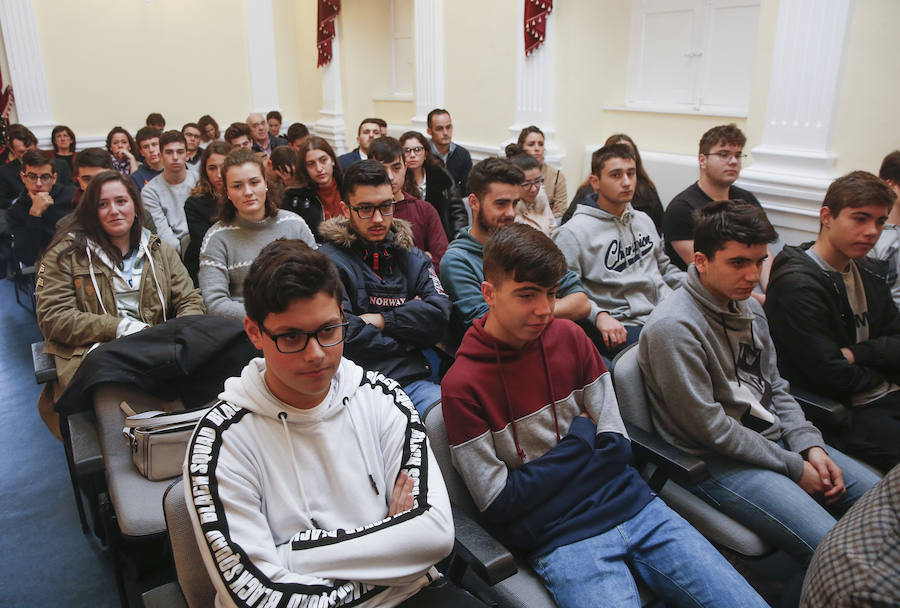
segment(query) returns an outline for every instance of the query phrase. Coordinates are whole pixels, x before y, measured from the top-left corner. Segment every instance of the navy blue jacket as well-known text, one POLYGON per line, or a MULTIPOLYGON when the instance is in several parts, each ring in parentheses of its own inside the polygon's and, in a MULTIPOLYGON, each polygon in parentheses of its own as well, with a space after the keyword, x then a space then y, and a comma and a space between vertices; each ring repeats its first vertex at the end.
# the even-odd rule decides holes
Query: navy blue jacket
POLYGON ((53 199, 54 203, 48 207, 40 217, 33 216, 29 212, 33 202, 27 191, 20 194, 14 201, 9 209, 8 216, 10 231, 15 237, 15 254, 17 261, 27 266, 32 265, 43 253, 56 231, 57 223, 75 209, 72 202, 75 191, 74 186, 56 183, 51 189, 50 194, 53 199))
POLYGON ((355 148, 355 149, 342 155, 338 156, 338 163, 342 171, 346 171, 351 165, 363 159, 360 154, 359 148, 355 148))
POLYGON ((388 237, 374 245, 365 243, 352 231, 347 218, 332 218, 319 223, 319 232, 325 241, 321 249, 337 266, 345 291, 342 309, 349 324, 345 341, 344 356, 366 369, 376 370, 403 384, 430 376, 431 370, 421 350, 432 347, 440 340, 448 324, 452 303, 445 294, 429 258, 413 245, 412 229, 407 222, 394 218, 388 237), (366 313, 381 313, 385 321, 383 331, 365 322, 359 316, 366 313))

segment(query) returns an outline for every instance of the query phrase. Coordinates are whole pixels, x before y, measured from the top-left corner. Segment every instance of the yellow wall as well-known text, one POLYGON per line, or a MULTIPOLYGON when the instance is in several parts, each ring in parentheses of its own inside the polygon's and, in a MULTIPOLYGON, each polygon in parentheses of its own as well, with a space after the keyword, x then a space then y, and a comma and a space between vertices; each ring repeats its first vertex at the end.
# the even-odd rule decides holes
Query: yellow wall
POLYGON ((294 0, 273 0, 273 20, 275 49, 277 70, 277 80, 279 108, 283 116, 282 132, 286 132, 287 128, 292 122, 299 121, 301 116, 300 83, 297 77, 297 55, 295 25, 296 19, 295 12, 298 5, 294 0))
POLYGON ((867 0, 855 3, 855 14, 852 26, 835 131, 833 150, 838 156, 836 170, 842 174, 859 168, 877 173, 882 159, 888 152, 900 148, 900 113, 896 110, 900 95, 900 54, 896 48, 897 26, 900 22, 900 3, 895 0, 867 0))
POLYGON ((44 60, 52 114, 58 123, 68 125, 79 135, 105 135, 112 126, 120 124, 133 131, 142 125, 147 114, 154 111, 163 113, 169 126, 177 127, 206 113, 211 114, 223 127, 232 121, 245 119, 250 105, 250 97, 244 0, 217 0, 214 5, 203 0, 168 0, 138 1, 80 0, 71 3, 54 0, 33 0, 44 60))
POLYGON ((486 2, 482 0, 454 0, 444 2, 445 107, 450 111, 453 120, 455 140, 497 147, 510 136, 507 128, 514 123, 516 87, 516 36, 521 33, 515 2, 508 0, 501 2, 486 2))
POLYGON ((343 0, 338 21, 338 28, 340 45, 344 120, 346 124, 346 143, 349 149, 356 147, 357 127, 362 119, 376 115, 374 98, 385 97, 389 91, 390 58, 389 43, 390 32, 389 5, 388 0, 343 0))
POLYGON ((317 2, 307 1, 294 2, 295 62, 295 73, 289 74, 279 67, 279 71, 289 80, 293 79, 298 90, 299 121, 303 122, 309 126, 319 118, 319 114, 322 104, 322 71, 316 67, 317 61, 316 34, 317 2))

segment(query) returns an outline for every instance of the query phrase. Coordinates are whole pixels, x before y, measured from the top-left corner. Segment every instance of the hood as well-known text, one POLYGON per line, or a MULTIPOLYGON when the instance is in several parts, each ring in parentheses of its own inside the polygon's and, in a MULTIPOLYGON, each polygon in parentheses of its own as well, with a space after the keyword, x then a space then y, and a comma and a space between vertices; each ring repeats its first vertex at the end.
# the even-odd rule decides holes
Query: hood
POLYGON ((597 206, 597 193, 591 194, 577 206, 573 216, 578 215, 587 215, 600 220, 622 224, 629 226, 632 222, 635 215, 635 211, 630 202, 626 204, 625 210, 620 218, 604 210, 597 206))
POLYGON ((218 398, 262 416, 278 420, 284 415, 289 423, 312 424, 335 416, 345 408, 345 401, 352 397, 360 385, 363 375, 363 369, 347 359, 342 358, 327 395, 318 406, 305 410, 297 409, 286 404, 272 394, 265 383, 264 376, 266 366, 264 358, 255 358, 244 367, 240 377, 232 377, 227 380, 218 398))
POLYGON ((540 338, 526 345, 521 349, 517 349, 496 339, 485 330, 484 326, 489 314, 473 321, 470 329, 465 335, 456 355, 457 357, 464 356, 476 361, 483 362, 504 363, 510 362, 520 358, 531 352, 540 348, 540 338))
POLYGON ((713 318, 726 329, 737 330, 750 324, 754 318, 754 314, 750 307, 749 300, 738 301, 730 300, 727 306, 720 305, 702 283, 695 265, 691 264, 688 269, 686 278, 683 286, 699 304, 705 315, 713 318))
POLYGON ((483 253, 483 245, 470 234, 471 226, 460 229, 457 238, 449 242, 448 250, 451 248, 459 248, 467 253, 472 254, 478 257, 482 257, 483 253))
MULTIPOLYGON (((319 223, 318 232, 326 242, 332 242, 339 247, 348 248, 360 240, 357 234, 351 230, 349 219, 342 217, 334 217, 319 223)), ((394 217, 391 225, 390 233, 393 237, 393 247, 411 252, 414 246, 414 239, 411 224, 407 221, 394 217)))

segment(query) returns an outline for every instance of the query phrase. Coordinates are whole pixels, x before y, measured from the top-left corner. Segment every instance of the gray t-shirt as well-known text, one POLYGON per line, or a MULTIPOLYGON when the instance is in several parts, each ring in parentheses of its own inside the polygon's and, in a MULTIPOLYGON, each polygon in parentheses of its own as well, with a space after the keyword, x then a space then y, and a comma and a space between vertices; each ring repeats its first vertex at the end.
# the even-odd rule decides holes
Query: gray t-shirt
MULTIPOLYGON (((856 343, 864 342, 869 339, 869 319, 866 295, 860 273, 856 264, 851 261, 843 271, 837 271, 810 247, 806 252, 820 267, 829 272, 839 272, 846 288, 848 299, 854 318, 856 330, 856 343)), ((896 384, 884 381, 877 386, 869 390, 854 394, 852 398, 852 405, 863 405, 874 401, 895 390, 900 389, 896 384)))

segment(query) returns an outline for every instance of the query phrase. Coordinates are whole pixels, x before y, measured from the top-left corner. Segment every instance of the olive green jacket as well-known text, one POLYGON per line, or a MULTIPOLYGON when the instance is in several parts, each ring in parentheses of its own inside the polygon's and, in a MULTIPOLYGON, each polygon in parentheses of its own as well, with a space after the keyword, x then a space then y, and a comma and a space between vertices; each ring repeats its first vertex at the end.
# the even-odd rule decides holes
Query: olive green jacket
MULTIPOLYGON (((60 256, 73 242, 73 236, 61 241, 44 254, 38 273, 36 288, 37 320, 45 341, 45 352, 54 355, 60 383, 63 387, 68 383, 84 356, 94 345, 115 339, 120 321, 113 284, 113 271, 95 247, 91 247, 92 254, 89 258, 86 251, 72 251, 60 256)), ((175 250, 145 229, 138 255, 151 257, 144 262, 139 289, 139 319, 150 326, 178 316, 206 313, 200 291, 194 288, 192 280, 175 250)))

